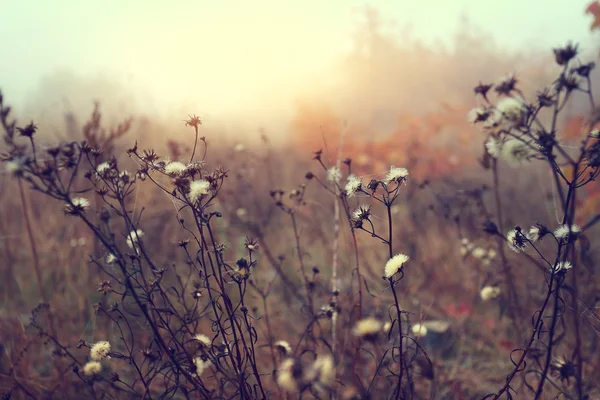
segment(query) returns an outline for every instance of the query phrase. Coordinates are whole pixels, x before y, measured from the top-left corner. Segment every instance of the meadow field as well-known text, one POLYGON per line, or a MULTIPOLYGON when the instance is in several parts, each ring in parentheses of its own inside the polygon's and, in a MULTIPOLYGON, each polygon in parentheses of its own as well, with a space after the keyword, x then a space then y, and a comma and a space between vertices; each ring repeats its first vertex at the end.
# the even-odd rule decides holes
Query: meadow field
POLYGON ((282 129, 252 127, 241 121, 210 123, 198 109, 167 117, 135 112, 123 116, 122 105, 93 100, 110 82, 82 83, 76 75, 57 74, 46 81, 43 96, 33 99, 32 110, 44 110, 35 121, 23 120, 7 95, 0 95, 0 172, 0 393, 7 399, 541 399, 600 399, 600 269, 600 227, 600 149, 597 50, 565 42, 545 51, 508 52, 491 44, 488 38, 468 29, 456 36, 452 50, 394 38, 378 30, 375 15, 340 66, 335 84, 299 99, 282 129), (49 108, 47 94, 71 84, 72 109, 49 108))

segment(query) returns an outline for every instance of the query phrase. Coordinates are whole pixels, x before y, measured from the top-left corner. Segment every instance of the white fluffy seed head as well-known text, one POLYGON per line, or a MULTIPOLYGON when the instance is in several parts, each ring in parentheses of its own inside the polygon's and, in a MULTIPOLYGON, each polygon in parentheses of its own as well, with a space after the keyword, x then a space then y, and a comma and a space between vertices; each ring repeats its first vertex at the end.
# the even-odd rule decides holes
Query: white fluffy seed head
POLYGON ((480 291, 480 296, 482 300, 487 301, 491 299, 497 298, 500 295, 501 291, 499 287, 491 286, 484 286, 480 291))
POLYGON ((390 278, 399 271, 408 260, 409 256, 402 254, 398 254, 393 257, 386 263, 384 273, 385 271, 385 277, 389 279, 390 278))
POLYGON ((90 356, 92 360, 97 361, 101 361, 108 357, 111 349, 111 344, 107 341, 99 341, 92 346, 90 350, 90 356))
POLYGON ((190 191, 189 196, 190 200, 194 203, 198 201, 202 196, 208 194, 210 187, 210 183, 206 180, 199 180, 191 182, 190 187, 190 191))

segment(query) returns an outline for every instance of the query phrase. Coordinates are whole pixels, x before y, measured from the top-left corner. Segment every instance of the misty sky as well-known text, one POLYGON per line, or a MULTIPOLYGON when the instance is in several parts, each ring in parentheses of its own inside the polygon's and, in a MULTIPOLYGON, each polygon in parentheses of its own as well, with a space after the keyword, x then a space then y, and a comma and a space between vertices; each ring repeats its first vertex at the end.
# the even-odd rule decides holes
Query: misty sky
POLYGON ((14 105, 26 104, 26 98, 38 88, 42 77, 58 70, 70 70, 86 78, 104 74, 139 92, 140 104, 175 107, 185 103, 206 111, 249 109, 260 106, 261 96, 279 96, 285 102, 294 90, 310 85, 312 76, 320 74, 351 45, 352 33, 363 18, 361 12, 366 4, 378 9, 389 30, 397 29, 397 35, 407 35, 407 25, 412 36, 427 43, 448 42, 461 22, 460 15, 467 15, 475 25, 493 36, 499 46, 509 49, 556 47, 571 39, 583 44, 599 38, 589 33, 591 17, 583 13, 590 0, 419 0, 374 0, 370 1, 318 0, 289 1, 277 0, 236 1, 180 0, 52 0, 0 0, 2 50, 0 66, 0 87, 14 105))

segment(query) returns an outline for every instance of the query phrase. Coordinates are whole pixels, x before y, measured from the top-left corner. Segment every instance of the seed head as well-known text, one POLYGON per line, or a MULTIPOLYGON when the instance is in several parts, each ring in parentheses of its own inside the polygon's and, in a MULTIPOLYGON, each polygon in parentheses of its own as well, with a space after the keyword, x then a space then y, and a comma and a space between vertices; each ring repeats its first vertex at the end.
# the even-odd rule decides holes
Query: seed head
POLYGON ((105 359, 105 358, 109 358, 109 355, 111 347, 110 343, 107 341, 101 341, 96 343, 91 347, 90 352, 90 356, 92 360, 97 361, 101 361, 105 359))
POLYGON ((497 298, 500 295, 501 291, 499 287, 493 286, 486 286, 480 290, 480 296, 483 301, 487 301, 491 299, 497 298))
POLYGON ((280 340, 274 343, 274 347, 283 355, 288 355, 288 356, 292 354, 292 348, 288 342, 283 340, 280 340))
POLYGON ((427 329, 424 325, 420 324, 416 324, 412 326, 411 331, 414 336, 422 337, 427 335, 427 329))
POLYGON ((406 182, 407 177, 409 174, 407 169, 405 168, 401 168, 393 166, 392 165, 383 182, 387 185, 392 182, 396 182, 399 184, 403 182, 406 182))
POLYGON ((101 363, 97 361, 91 361, 89 362, 88 362, 84 365, 83 370, 84 375, 88 376, 92 376, 100 374, 102 367, 101 363))
POLYGON ((523 252, 527 244, 527 240, 525 236, 521 231, 522 230, 518 227, 513 229, 507 233, 506 237, 509 247, 514 251, 518 253, 523 252))
POLYGON ((190 191, 189 196, 191 203, 195 203, 204 195, 209 194, 210 184, 207 180, 199 180, 191 182, 190 187, 190 191))
POLYGON ((383 329, 383 323, 377 319, 372 317, 368 317, 357 322, 353 330, 354 335, 368 341, 375 341, 380 333, 383 329))
POLYGON ((350 198, 354 196, 356 192, 360 189, 362 185, 362 181, 360 178, 353 174, 352 174, 348 176, 348 179, 344 190, 347 197, 350 198))
POLYGON ((385 277, 389 279, 390 278, 399 271, 408 260, 409 256, 402 254, 398 254, 393 257, 386 263, 384 271, 385 273, 385 277))

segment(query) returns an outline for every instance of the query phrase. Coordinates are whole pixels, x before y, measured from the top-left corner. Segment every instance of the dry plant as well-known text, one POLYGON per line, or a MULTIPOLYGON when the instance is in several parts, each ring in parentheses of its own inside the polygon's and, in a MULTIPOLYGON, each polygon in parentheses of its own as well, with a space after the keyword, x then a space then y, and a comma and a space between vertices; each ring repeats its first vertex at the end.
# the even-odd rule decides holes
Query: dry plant
MULTIPOLYGON (((600 213, 580 227, 576 224, 578 191, 598 178, 600 165, 599 114, 592 95, 590 74, 595 64, 577 62, 577 47, 570 44, 553 52, 562 71, 551 88, 543 89, 532 103, 519 91, 517 79, 511 75, 494 84, 480 84, 474 89, 482 104, 469 115, 472 123, 481 124, 487 136, 481 165, 492 174, 491 185, 450 194, 435 182, 417 181, 405 167, 391 166, 383 176, 376 172, 368 179, 353 172, 352 159, 342 159, 341 149, 331 164, 322 150, 313 154, 321 172, 307 172, 305 182, 290 190, 275 188, 273 154, 244 158, 241 147, 227 169, 212 162, 208 138, 201 136, 202 120, 193 114, 184 123, 195 133, 190 155, 171 142, 169 158, 135 144, 125 152, 136 169, 127 169, 114 143, 130 129, 131 120, 105 132, 97 107, 84 130, 84 140, 42 149, 34 122, 19 128, 0 95, 0 115, 7 151, 2 157, 5 169, 17 180, 41 303, 31 313, 30 323, 6 345, 7 368, 0 369, 5 397, 56 398, 165 398, 391 398, 395 399, 448 398, 547 398, 590 399, 597 395, 597 317, 594 310, 596 280, 589 231, 600 219, 600 213), (100 341, 76 340, 60 331, 69 311, 55 308, 56 298, 48 291, 36 241, 25 184, 37 195, 60 201, 66 218, 74 218, 93 234, 95 249, 89 255, 90 279, 97 279, 96 296, 92 312, 100 341), (544 163, 552 174, 559 220, 555 228, 549 222, 507 229, 511 209, 530 202, 509 196, 502 190, 501 164, 518 166, 531 161, 544 163), (481 328, 469 324, 472 308, 447 301, 453 293, 469 292, 481 281, 468 278, 475 273, 486 277, 475 293, 484 303, 496 300, 507 317, 502 324, 515 347, 507 361, 498 360, 497 348, 481 328), (590 112, 581 141, 575 150, 562 143, 558 117, 578 91, 588 96, 590 112), (476 350, 459 348, 468 334, 487 346, 494 374, 462 367, 476 350), (442 278, 441 265, 459 244, 454 229, 460 231, 463 263, 470 257, 482 262, 474 270, 456 268, 442 278), (37 339, 47 348, 54 363, 43 372, 22 367, 37 339), (177 233, 164 235, 168 228, 157 209, 159 196, 173 203, 177 233), (487 250, 466 237, 486 232, 492 239, 487 250), (149 206, 138 208, 138 194, 144 190, 152 195, 149 206), (227 243, 244 234, 242 255, 227 243), (259 178, 270 182, 267 191, 256 182, 259 178), (234 189, 226 187, 233 173, 234 189), (423 203, 411 210, 405 205, 423 203), (258 178, 248 171, 259 170, 258 178)), ((80 292, 92 290, 88 281, 80 292)))

